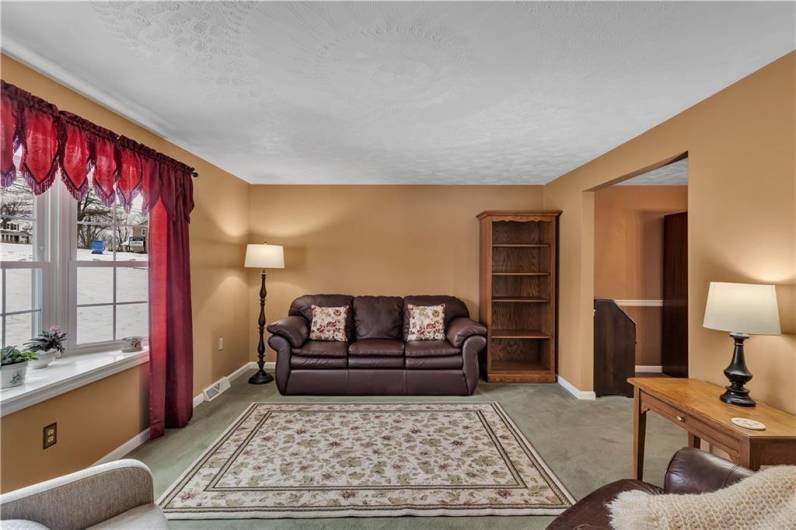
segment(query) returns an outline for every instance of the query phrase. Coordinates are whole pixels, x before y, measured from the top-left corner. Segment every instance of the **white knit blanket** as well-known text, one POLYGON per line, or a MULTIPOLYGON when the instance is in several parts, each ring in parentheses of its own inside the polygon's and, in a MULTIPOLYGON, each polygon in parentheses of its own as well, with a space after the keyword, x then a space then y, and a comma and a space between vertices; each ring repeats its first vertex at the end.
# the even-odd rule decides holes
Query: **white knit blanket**
POLYGON ((796 530, 796 466, 773 466, 757 473, 735 484, 714 492, 703 494, 669 494, 655 495, 640 491, 630 491, 619 494, 615 500, 608 505, 614 530, 680 529, 749 529, 796 530))

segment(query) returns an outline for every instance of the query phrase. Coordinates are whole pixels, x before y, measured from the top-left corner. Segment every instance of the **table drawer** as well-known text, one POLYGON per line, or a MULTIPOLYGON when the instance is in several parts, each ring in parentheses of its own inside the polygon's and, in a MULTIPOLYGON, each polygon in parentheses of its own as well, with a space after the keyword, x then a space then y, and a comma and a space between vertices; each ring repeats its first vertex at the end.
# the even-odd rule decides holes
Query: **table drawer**
POLYGON ((671 406, 667 403, 652 396, 646 393, 642 393, 642 407, 653 411, 659 414, 685 429, 689 432, 710 443, 719 447, 730 454, 730 456, 737 458, 740 454, 740 440, 730 435, 726 432, 722 432, 696 416, 692 416, 671 406))

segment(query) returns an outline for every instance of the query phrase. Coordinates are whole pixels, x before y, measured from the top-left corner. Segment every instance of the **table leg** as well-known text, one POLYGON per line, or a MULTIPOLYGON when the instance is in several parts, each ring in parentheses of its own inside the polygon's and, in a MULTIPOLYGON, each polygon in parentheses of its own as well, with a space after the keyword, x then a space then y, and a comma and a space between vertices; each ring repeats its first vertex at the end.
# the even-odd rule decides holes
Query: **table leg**
POLYGON ((701 447, 701 439, 697 436, 689 432, 688 435, 688 447, 700 449, 701 447))
POLYGON ((643 480, 644 451, 646 428, 646 412, 642 408, 640 391, 638 387, 634 387, 633 418, 633 477, 637 480, 643 480))

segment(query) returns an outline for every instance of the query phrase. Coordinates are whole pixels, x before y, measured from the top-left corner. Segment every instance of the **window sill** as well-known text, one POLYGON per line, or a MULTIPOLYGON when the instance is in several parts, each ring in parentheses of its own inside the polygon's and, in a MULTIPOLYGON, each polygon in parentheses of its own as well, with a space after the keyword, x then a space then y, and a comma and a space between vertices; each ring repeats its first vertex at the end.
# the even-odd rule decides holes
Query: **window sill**
POLYGON ((0 416, 5 416, 78 388, 147 362, 149 361, 149 350, 145 349, 141 351, 125 353, 119 350, 96 353, 88 353, 69 355, 56 360, 49 367, 41 369, 28 369, 25 384, 0 391, 0 416))

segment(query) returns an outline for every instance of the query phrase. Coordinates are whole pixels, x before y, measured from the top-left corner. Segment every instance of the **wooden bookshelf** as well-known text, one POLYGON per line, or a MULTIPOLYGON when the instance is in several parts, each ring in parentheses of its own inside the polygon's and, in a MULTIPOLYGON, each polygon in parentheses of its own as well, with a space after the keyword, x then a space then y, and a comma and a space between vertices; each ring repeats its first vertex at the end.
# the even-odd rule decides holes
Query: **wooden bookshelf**
POLYGON ((557 238, 559 211, 485 211, 478 215, 480 226, 480 319, 488 326, 488 345, 480 360, 482 371, 489 382, 534 383, 552 383, 556 381, 556 358, 557 238))

